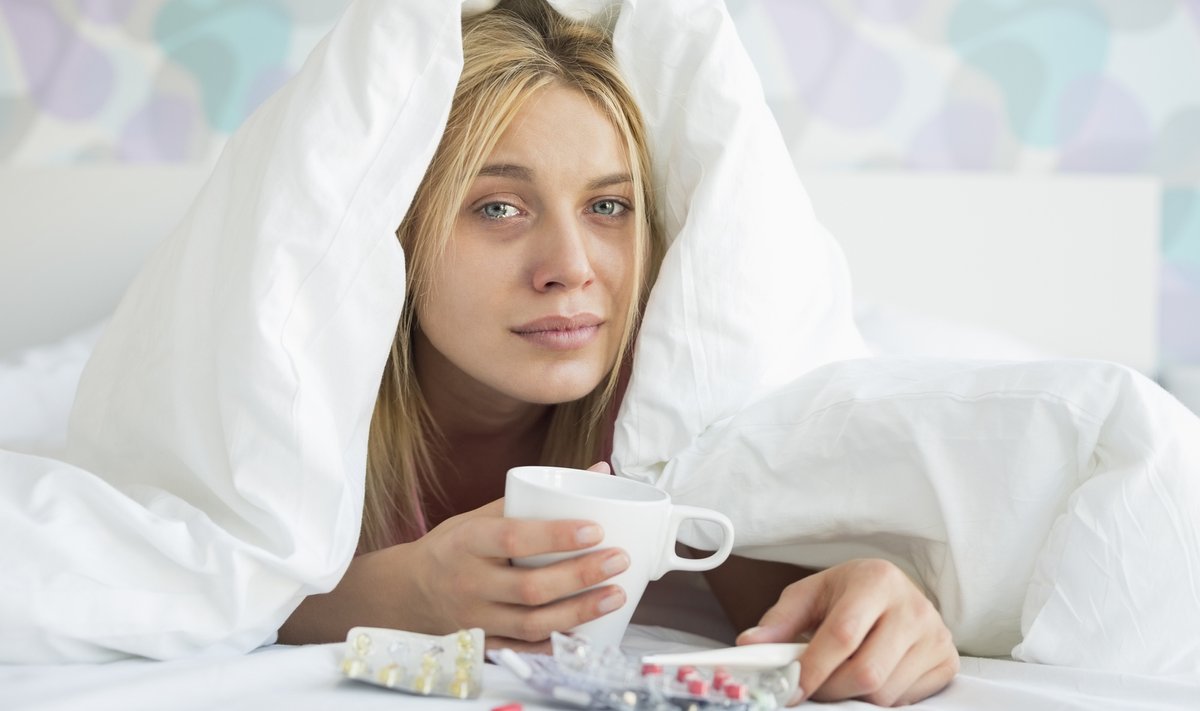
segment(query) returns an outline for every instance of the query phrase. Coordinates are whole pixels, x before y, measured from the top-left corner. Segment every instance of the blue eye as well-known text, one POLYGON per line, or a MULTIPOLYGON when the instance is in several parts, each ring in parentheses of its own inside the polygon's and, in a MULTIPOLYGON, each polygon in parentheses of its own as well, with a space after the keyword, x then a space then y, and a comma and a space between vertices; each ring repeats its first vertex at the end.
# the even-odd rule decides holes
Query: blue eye
POLYGON ((514 206, 506 203, 498 202, 485 204, 481 209, 484 218, 497 220, 516 216, 520 211, 514 206))
POLYGON ((625 205, 615 200, 600 200, 592 205, 593 212, 605 216, 616 216, 621 214, 628 209, 625 205))

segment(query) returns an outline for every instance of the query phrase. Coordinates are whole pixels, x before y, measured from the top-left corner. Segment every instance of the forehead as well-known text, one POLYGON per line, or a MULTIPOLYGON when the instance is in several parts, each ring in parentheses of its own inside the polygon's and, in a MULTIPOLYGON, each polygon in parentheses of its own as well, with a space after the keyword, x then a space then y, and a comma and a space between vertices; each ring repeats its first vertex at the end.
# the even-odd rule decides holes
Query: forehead
POLYGON ((579 90, 560 85, 552 85, 539 90, 524 103, 500 138, 488 159, 488 163, 511 163, 532 168, 535 173, 583 173, 590 177, 603 173, 621 172, 629 170, 624 141, 608 115, 579 90))

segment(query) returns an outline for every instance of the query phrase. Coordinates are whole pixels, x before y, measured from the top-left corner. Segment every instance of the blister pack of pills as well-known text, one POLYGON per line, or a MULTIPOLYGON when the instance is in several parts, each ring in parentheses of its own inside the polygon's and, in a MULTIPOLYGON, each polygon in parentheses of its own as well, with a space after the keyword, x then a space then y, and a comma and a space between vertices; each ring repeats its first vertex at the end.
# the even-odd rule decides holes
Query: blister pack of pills
POLYGON ((552 638, 553 655, 519 653, 509 649, 487 652, 488 658, 511 672, 531 688, 559 702, 583 708, 608 709, 615 711, 702 711, 710 709, 728 709, 732 711, 770 711, 784 705, 796 691, 799 678, 798 645, 758 645, 677 655, 630 657, 613 647, 594 647, 584 638, 555 633, 552 638))
POLYGON ((469 699, 478 697, 482 690, 484 632, 477 627, 442 636, 436 636, 383 628, 355 627, 349 631, 344 655, 340 665, 341 671, 347 678, 411 694, 469 699))

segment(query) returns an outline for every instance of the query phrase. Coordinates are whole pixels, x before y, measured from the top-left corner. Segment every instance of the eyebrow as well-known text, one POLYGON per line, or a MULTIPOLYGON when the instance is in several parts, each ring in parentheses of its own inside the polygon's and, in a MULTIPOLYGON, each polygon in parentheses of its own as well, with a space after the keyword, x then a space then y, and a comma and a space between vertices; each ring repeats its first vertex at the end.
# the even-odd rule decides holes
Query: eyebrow
MULTIPOLYGON (((527 182, 533 182, 534 172, 525 166, 504 163, 506 164, 489 164, 482 167, 478 173, 478 177, 498 177, 518 179, 527 182)), ((634 182, 630 173, 615 173, 590 180, 586 186, 586 190, 595 190, 615 185, 634 182)))
POLYGON ((592 180, 587 185, 587 190, 595 190, 615 185, 633 182, 632 176, 627 173, 617 173, 592 180))
POLYGON ((523 166, 512 164, 489 164, 482 167, 478 173, 478 177, 502 177, 519 179, 528 182, 532 182, 533 178, 533 171, 523 166))

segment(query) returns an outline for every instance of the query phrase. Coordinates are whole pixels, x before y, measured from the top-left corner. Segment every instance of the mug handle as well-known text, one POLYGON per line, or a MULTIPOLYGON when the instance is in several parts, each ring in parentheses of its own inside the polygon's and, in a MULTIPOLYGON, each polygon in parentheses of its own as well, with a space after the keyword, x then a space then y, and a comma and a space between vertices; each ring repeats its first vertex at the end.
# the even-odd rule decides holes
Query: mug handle
POLYGON ((657 579, 670 570, 703 571, 715 568, 726 560, 731 552, 734 540, 734 529, 731 520, 723 514, 712 509, 683 505, 673 505, 668 526, 667 540, 669 547, 665 552, 662 565, 653 579, 657 579), (684 520, 695 520, 708 521, 718 524, 723 530, 723 540, 717 551, 705 557, 693 559, 680 557, 675 552, 675 544, 678 539, 678 531, 684 520))

